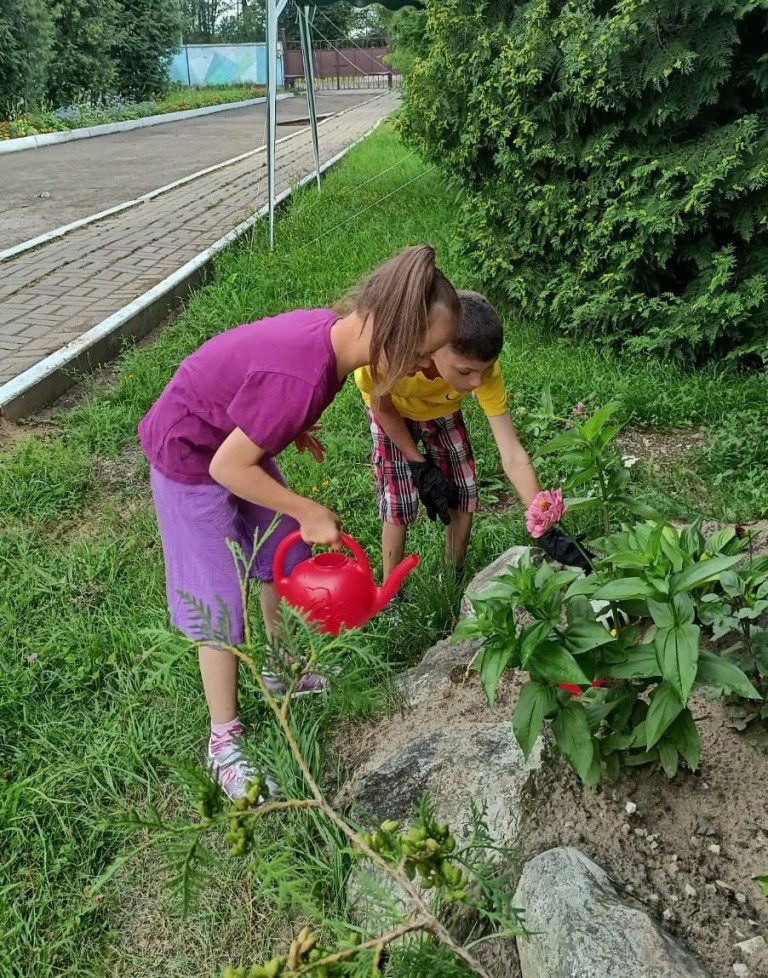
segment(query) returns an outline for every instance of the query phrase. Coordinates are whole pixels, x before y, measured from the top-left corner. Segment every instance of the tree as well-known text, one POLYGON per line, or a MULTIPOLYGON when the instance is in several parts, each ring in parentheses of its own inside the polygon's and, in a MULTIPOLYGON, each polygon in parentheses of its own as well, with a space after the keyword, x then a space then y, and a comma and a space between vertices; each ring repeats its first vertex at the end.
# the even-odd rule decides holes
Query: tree
POLYGON ((22 109, 34 106, 40 101, 45 90, 46 69, 51 51, 51 24, 48 9, 44 0, 16 0, 12 10, 8 5, 0 5, 0 118, 7 118, 22 109))
POLYGON ((56 0, 51 9, 54 31, 53 46, 47 81, 47 98, 57 107, 83 98, 98 99, 115 90, 116 72, 114 56, 119 34, 118 22, 120 11, 118 0, 56 0))
POLYGON ((181 0, 181 12, 184 43, 211 43, 216 39, 217 31, 217 25, 220 19, 232 10, 232 0, 181 0))
POLYGON ((427 0, 427 30, 420 54, 406 80, 403 132, 430 158, 445 166, 464 185, 464 237, 468 251, 488 284, 507 296, 522 321, 542 322, 567 333, 697 359, 768 352, 768 64, 768 0, 453 0, 449 3, 427 0))
POLYGON ((116 48, 116 79, 120 94, 139 100, 151 98, 163 94, 168 89, 168 67, 171 56, 180 46, 180 33, 179 12, 174 0, 124 0, 118 21, 119 44, 116 48))

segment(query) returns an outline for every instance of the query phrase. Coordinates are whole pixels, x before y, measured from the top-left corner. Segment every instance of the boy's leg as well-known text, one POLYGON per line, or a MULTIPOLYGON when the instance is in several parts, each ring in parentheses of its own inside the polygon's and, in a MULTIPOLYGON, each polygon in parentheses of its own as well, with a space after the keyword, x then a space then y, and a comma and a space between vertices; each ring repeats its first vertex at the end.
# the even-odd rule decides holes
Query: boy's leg
POLYGON ((404 558, 407 535, 407 524, 397 524, 384 521, 382 525, 382 552, 383 576, 386 581, 392 571, 404 558))
POLYGON ((455 568, 461 568, 464 563, 471 533, 473 518, 473 513, 450 509, 451 523, 445 529, 446 561, 455 568))
MULTIPOLYGON (((408 525, 416 519, 418 513, 419 499, 407 459, 388 437, 369 410, 368 416, 373 442, 372 460, 376 481, 378 514, 382 524, 382 562, 385 580, 394 568, 404 557, 408 525)), ((420 437, 420 431, 417 423, 405 419, 416 442, 420 437)))
POLYGON ((473 515, 477 508, 478 500, 474 459, 467 431, 461 413, 457 413, 423 423, 423 433, 424 443, 431 458, 440 469, 449 486, 451 523, 445 530, 446 561, 457 570, 463 566, 471 533, 473 515))

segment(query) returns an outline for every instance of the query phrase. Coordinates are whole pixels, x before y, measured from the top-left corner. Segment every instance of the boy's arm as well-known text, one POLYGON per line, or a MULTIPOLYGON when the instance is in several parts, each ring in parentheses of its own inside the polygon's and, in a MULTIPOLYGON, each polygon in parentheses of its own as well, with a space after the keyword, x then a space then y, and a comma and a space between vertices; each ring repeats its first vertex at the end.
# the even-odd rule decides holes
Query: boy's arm
POLYGON ((410 462, 423 462, 424 460, 402 417, 395 407, 391 397, 387 395, 371 397, 371 411, 380 426, 388 437, 410 462))
POLYGON ((528 454, 520 442, 508 412, 487 418, 500 454, 503 470, 521 498, 526 510, 541 489, 539 481, 528 454))

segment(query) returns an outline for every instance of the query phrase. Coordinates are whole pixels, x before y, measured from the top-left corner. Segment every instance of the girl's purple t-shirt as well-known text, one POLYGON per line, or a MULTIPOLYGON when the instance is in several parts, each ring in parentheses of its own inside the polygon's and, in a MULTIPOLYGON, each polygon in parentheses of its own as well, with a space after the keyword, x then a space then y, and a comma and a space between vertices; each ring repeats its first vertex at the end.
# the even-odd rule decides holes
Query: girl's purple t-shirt
POLYGON ((157 401, 138 425, 139 438, 152 466, 169 479, 190 484, 213 483, 208 471, 215 452, 234 429, 239 428, 270 456, 276 456, 317 420, 342 387, 329 331, 339 317, 330 309, 293 311, 234 328, 212 338, 182 362, 157 401))

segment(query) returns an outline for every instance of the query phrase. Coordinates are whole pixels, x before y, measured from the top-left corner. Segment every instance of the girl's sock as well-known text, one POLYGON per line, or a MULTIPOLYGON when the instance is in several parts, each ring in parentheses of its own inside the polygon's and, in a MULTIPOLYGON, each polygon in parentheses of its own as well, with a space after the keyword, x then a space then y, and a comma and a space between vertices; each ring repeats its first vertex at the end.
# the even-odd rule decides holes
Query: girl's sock
POLYGON ((209 749, 212 754, 220 753, 224 749, 232 744, 235 739, 242 737, 244 730, 242 723, 239 717, 235 718, 225 723, 215 724, 211 724, 211 733, 209 749))

